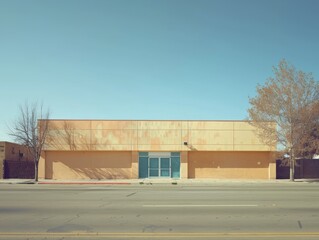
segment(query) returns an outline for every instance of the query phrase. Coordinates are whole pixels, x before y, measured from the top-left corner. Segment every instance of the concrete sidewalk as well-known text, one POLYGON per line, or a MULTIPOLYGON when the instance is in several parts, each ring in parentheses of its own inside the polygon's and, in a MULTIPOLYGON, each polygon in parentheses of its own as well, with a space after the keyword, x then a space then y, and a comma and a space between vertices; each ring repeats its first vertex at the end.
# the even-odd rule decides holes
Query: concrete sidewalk
POLYGON ((188 185, 186 186, 206 185, 204 186, 225 183, 241 183, 245 184, 262 183, 266 184, 273 183, 288 183, 292 184, 297 183, 319 183, 319 179, 296 179, 295 182, 291 182, 287 179, 265 180, 253 180, 231 179, 105 179, 101 180, 95 179, 71 180, 62 180, 40 179, 37 184, 33 179, 0 179, 0 184, 31 184, 54 185, 116 185, 155 185, 159 184, 170 185, 188 185))
POLYGON ((34 184, 35 180, 34 182, 34 179, 0 179, 0 184, 34 184))

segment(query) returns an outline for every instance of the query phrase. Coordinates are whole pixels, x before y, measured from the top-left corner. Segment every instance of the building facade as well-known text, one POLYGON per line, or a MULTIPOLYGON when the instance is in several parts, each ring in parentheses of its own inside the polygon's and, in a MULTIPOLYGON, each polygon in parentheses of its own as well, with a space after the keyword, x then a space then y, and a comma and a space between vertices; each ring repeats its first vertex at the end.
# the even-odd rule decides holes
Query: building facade
POLYGON ((14 143, 4 141, 0 141, 0 179, 7 178, 32 178, 32 172, 34 176, 34 166, 31 158, 30 158, 28 149, 24 146, 14 143))
POLYGON ((118 121, 108 120, 49 120, 50 129, 47 143, 39 164, 39 178, 52 179, 121 179, 154 178, 178 178, 241 179, 276 179, 276 165, 273 152, 276 151, 276 147, 265 144, 257 136, 256 129, 247 122, 243 121, 164 121, 122 120, 118 121))

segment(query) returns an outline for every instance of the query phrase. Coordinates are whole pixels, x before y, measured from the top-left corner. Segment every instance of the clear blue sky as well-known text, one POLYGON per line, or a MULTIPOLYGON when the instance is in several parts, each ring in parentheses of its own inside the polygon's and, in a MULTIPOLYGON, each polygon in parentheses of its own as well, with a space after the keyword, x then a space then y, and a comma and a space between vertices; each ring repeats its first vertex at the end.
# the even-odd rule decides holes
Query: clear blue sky
POLYGON ((317 80, 319 76, 319 0, 176 0, 44 0, 35 1, 0 0, 0 140, 11 140, 7 133, 7 126, 18 116, 18 106, 26 102, 41 101, 51 109, 51 118, 74 119, 171 119, 240 120, 247 117, 248 97, 255 95, 255 88, 258 83, 262 84, 268 77, 272 76, 272 66, 277 65, 282 58, 304 71, 313 73, 317 80))

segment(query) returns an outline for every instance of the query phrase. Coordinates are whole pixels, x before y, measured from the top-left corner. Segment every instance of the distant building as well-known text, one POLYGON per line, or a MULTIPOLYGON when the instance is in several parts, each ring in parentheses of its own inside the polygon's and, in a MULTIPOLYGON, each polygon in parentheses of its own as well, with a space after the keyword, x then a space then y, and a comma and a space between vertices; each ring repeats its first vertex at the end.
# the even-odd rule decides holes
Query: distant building
POLYGON ((107 179, 180 178, 185 179, 189 178, 230 179, 276 179, 276 165, 274 153, 277 147, 264 144, 256 135, 255 128, 245 121, 162 121, 122 120, 118 121, 110 120, 49 120, 50 126, 50 138, 46 145, 39 164, 39 178, 52 179, 107 179))
POLYGON ((18 144, 9 142, 1 141, 0 144, 0 179, 5 178, 19 178, 28 172, 25 167, 21 165, 33 165, 32 161, 29 157, 29 153, 27 148, 18 144), (26 164, 23 162, 27 162, 26 164))

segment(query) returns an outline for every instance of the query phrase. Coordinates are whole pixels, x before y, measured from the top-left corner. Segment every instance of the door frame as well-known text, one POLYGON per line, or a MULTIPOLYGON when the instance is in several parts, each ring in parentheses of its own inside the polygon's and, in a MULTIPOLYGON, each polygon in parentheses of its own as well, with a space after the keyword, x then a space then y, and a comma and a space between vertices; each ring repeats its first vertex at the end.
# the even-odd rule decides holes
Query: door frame
MULTIPOLYGON (((151 178, 155 178, 180 179, 181 177, 180 172, 181 174, 181 156, 180 152, 168 152, 164 151, 166 152, 139 152, 138 169, 138 176, 140 179, 151 178), (159 169, 155 168, 158 172, 157 173, 158 176, 150 176, 150 158, 157 158, 158 164, 158 168, 159 169), (164 168, 160 165, 160 161, 163 157, 169 160, 169 164, 168 168, 164 168), (164 170, 163 172, 165 176, 162 176, 160 170, 164 170)), ((167 167, 167 163, 166 161, 166 165, 167 167)))
POLYGON ((151 178, 171 178, 171 159, 172 158, 164 156, 166 157, 161 156, 159 157, 152 156, 148 158, 148 177, 151 178), (162 176, 161 171, 162 173, 162 159, 168 159, 169 163, 169 167, 164 169, 169 171, 168 176, 162 176), (149 167, 151 166, 150 161, 151 163, 151 158, 152 160, 157 159, 158 163, 158 168, 153 168, 149 167), (155 170, 157 169, 158 173, 158 175, 156 176, 151 176, 150 172, 151 170, 155 170))

